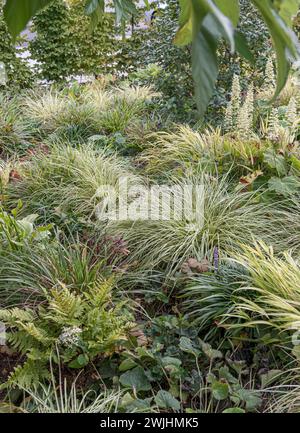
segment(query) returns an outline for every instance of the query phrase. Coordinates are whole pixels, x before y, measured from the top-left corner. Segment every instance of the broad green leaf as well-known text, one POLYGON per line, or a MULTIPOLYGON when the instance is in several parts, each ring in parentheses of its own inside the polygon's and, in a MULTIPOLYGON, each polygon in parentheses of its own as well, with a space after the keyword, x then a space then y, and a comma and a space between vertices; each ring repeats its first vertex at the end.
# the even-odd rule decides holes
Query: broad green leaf
POLYGON ((262 404, 262 400, 258 393, 258 392, 253 391, 242 388, 236 391, 236 395, 246 404, 246 409, 251 411, 257 408, 262 404))
POLYGON ((192 342, 189 338, 185 337, 181 337, 180 340, 179 346, 182 351, 189 353, 196 357, 198 357, 200 353, 200 351, 196 348, 194 346, 192 342))
POLYGON ((231 384, 236 384, 238 383, 238 379, 231 374, 229 370, 229 367, 225 365, 226 366, 220 367, 219 372, 219 378, 222 379, 226 379, 227 382, 231 384))
POLYGON ((135 398, 128 392, 126 392, 122 398, 120 404, 121 407, 124 408, 130 405, 131 404, 135 401, 135 398))
POLYGON ((171 366, 180 367, 182 363, 183 362, 179 359, 174 357, 172 357, 167 356, 162 358, 162 363, 164 367, 171 366))
POLYGON ((191 43, 193 39, 197 34, 201 27, 202 21, 208 12, 208 9, 206 4, 206 0, 179 0, 180 5, 179 28, 176 34, 174 39, 174 43, 179 46, 183 46, 191 43))
POLYGON ((137 366, 136 362, 132 359, 130 358, 126 358, 126 359, 122 361, 119 367, 119 371, 123 372, 131 369, 137 366))
POLYGON ((154 398, 156 403, 159 408, 166 409, 180 410, 180 404, 178 400, 172 396, 169 392, 164 390, 160 390, 154 398))
POLYGON ((192 75, 194 80, 195 90, 195 96, 200 117, 203 116, 214 91, 215 85, 218 75, 218 67, 217 44, 216 38, 212 36, 210 32, 204 28, 193 41, 192 52, 192 75))
POLYGON ((282 373, 282 371, 277 369, 278 370, 271 370, 264 374, 262 374, 260 375, 261 383, 261 387, 264 388, 267 386, 271 385, 282 373))
POLYGON ((185 24, 190 18, 193 12, 193 4, 192 0, 179 0, 180 9, 179 24, 181 26, 185 24))
POLYGON ((127 411, 136 413, 138 412, 147 413, 151 412, 151 407, 152 397, 148 398, 142 399, 135 399, 132 403, 127 406, 127 411))
POLYGON ((232 407, 234 408, 228 408, 222 411, 224 412, 221 413, 245 413, 245 410, 241 408, 237 407, 232 407))
POLYGON ((204 353, 210 360, 216 359, 220 358, 219 359, 223 358, 223 356, 221 352, 219 350, 213 349, 211 345, 200 340, 201 348, 204 353))
POLYGON ((292 18, 297 15, 300 5, 300 0, 275 0, 274 4, 280 15, 286 23, 290 26, 292 25, 292 18))
POLYGON ((193 22, 192 15, 190 18, 177 32, 174 39, 174 43, 178 46, 184 46, 192 42, 193 36, 193 22))
POLYGON ((217 400, 223 400, 227 398, 229 394, 229 387, 227 383, 222 382, 218 381, 214 381, 212 384, 212 393, 213 397, 217 400))
POLYGON ((230 19, 234 27, 238 27, 237 26, 239 22, 240 13, 240 9, 239 0, 214 0, 214 2, 221 12, 230 19))
POLYGON ((122 22, 120 21, 125 20, 134 15, 138 12, 132 0, 114 0, 114 3, 116 15, 116 19, 117 23, 122 22))
POLYGON ((91 28, 93 29, 101 20, 103 16, 105 7, 105 3, 104 0, 88 0, 85 7, 85 13, 91 17, 91 28))
POLYGON ((88 0, 86 4, 85 9, 86 14, 90 15, 97 11, 99 8, 104 12, 104 0, 88 0))
POLYGON ((298 192, 300 187, 300 182, 297 177, 293 176, 287 176, 283 178, 273 177, 268 181, 268 186, 270 190, 275 192, 284 196, 289 196, 298 192))
POLYGON ((166 371, 171 375, 177 374, 180 370, 181 364, 181 360, 177 358, 167 356, 162 358, 162 364, 166 371))
POLYGON ((76 369, 78 368, 82 368, 88 364, 89 360, 88 356, 83 354, 81 354, 77 356, 77 358, 72 361, 68 364, 68 367, 76 369))
POLYGON ((284 157, 284 156, 277 154, 275 150, 273 149, 268 149, 264 154, 264 162, 269 165, 269 167, 276 170, 279 176, 283 176, 287 174, 288 169, 286 161, 284 157))
POLYGON ((276 53, 277 61, 277 84, 273 100, 277 97, 285 85, 287 80, 290 68, 290 57, 293 57, 296 61, 299 57, 299 45, 293 32, 288 27, 283 20, 278 14, 272 3, 268 0, 251 0, 259 10, 263 17, 269 29, 273 42, 276 53))
POLYGON ((235 34, 235 43, 236 51, 247 60, 251 63, 253 64, 255 60, 255 59, 249 47, 246 39, 244 35, 240 32, 236 31, 235 34))
POLYGON ((49 4, 52 0, 7 0, 3 9, 5 19, 8 29, 12 36, 14 40, 19 33, 24 30, 26 26, 30 20, 38 11, 42 9, 49 4))
POLYGON ((137 351, 137 355, 141 358, 144 358, 155 359, 155 357, 152 352, 151 352, 145 348, 143 347, 139 347, 135 350, 137 351))
POLYGON ((130 393, 126 393, 122 399, 121 400, 120 405, 120 409, 126 409, 126 411, 131 412, 150 412, 151 408, 151 405, 152 397, 144 399, 145 400, 134 398, 130 393))
MULTIPOLYGON (((212 0, 206 0, 210 12, 214 17, 218 24, 219 32, 227 39, 230 44, 232 53, 233 53, 235 49, 234 30, 234 25, 232 21, 218 8, 212 0)), ((211 33, 214 33, 216 37, 217 36, 217 32, 212 32, 212 29, 210 29, 211 33)))
POLYGON ((131 370, 124 373, 120 376, 120 382, 124 387, 128 387, 133 389, 137 391, 147 391, 151 389, 151 385, 145 373, 143 368, 139 366, 131 370))

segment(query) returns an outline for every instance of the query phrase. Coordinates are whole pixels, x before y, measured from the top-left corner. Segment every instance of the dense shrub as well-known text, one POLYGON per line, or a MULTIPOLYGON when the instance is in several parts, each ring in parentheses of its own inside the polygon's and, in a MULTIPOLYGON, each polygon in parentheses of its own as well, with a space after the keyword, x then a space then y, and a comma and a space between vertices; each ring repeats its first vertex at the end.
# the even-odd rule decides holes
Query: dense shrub
POLYGON ((114 17, 107 13, 101 23, 99 23, 95 29, 91 30, 90 25, 90 19, 84 14, 84 2, 81 0, 73 1, 69 6, 62 0, 56 0, 36 16, 33 21, 34 25, 33 30, 37 33, 35 38, 30 44, 30 48, 33 58, 39 62, 41 76, 46 79, 52 81, 58 81, 73 74, 98 74, 106 72, 109 67, 110 58, 110 54, 114 44, 114 17))
POLYGON ((195 112, 195 103, 193 99, 193 82, 191 74, 191 53, 189 47, 179 48, 174 45, 173 41, 177 28, 177 21, 179 10, 177 0, 170 0, 166 8, 157 12, 151 25, 144 33, 143 41, 141 47, 138 51, 139 66, 142 67, 151 64, 158 64, 161 68, 161 73, 156 77, 155 84, 157 89, 162 93, 164 100, 162 110, 167 112, 176 117, 183 120, 191 118, 195 112))
MULTIPOLYGON (((32 74, 30 70, 23 60, 17 56, 17 50, 13 43, 5 22, 3 18, 2 6, 0 4, 0 62, 3 62, 5 65, 6 74, 7 78, 6 86, 11 90, 13 88, 18 88, 16 89, 29 87, 32 82, 32 74)), ((6 87, 0 85, 0 89, 2 90, 6 87)))
MULTIPOLYGON (((162 109, 170 112, 179 120, 197 120, 196 106, 193 96, 193 81, 191 71, 191 53, 189 47, 179 48, 174 45, 174 37, 177 29, 178 5, 177 0, 170 0, 165 10, 159 10, 150 28, 144 32, 144 37, 141 47, 138 51, 139 67, 144 67, 150 64, 157 64, 162 68, 161 73, 156 77, 155 84, 164 97, 164 102, 162 109)), ((219 51, 220 72, 215 93, 212 99, 207 113, 206 120, 214 125, 220 123, 230 92, 230 85, 234 73, 240 73, 243 78, 243 85, 251 78, 259 85, 261 84, 267 55, 271 48, 269 37, 266 27, 248 0, 241 0, 241 17, 240 30, 245 37, 251 50, 255 55, 254 63, 250 64, 243 60, 237 55, 232 56, 224 44, 219 51)))

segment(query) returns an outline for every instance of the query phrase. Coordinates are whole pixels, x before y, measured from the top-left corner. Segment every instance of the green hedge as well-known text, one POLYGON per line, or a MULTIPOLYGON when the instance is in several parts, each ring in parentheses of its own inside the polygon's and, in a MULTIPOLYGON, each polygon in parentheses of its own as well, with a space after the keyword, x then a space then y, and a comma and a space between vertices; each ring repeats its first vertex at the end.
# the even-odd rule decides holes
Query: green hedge
POLYGON ((5 22, 3 18, 2 8, 0 8, 0 62, 4 62, 7 78, 6 86, 0 86, 0 89, 10 88, 9 89, 15 88, 17 89, 24 88, 30 86, 32 79, 32 74, 29 67, 27 65, 22 59, 17 57, 17 51, 13 43, 5 22))
POLYGON ((50 81, 59 81, 71 75, 86 74, 97 74, 109 72, 109 65, 111 58, 111 54, 114 49, 114 16, 110 14, 106 14, 102 22, 92 31, 90 19, 85 15, 84 10, 85 1, 81 0, 74 0, 69 8, 63 0, 56 0, 34 18, 32 30, 36 32, 36 38, 31 42, 30 47, 33 58, 39 62, 40 66, 40 76, 50 81))

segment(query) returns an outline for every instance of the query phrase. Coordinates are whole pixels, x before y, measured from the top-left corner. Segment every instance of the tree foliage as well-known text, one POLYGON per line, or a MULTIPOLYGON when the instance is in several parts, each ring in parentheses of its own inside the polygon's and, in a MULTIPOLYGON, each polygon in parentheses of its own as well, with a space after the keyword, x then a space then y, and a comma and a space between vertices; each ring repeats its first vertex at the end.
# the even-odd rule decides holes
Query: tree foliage
POLYGON ((39 62, 41 75, 45 79, 52 81, 58 81, 73 74, 95 73, 96 74, 106 72, 106 66, 109 62, 110 55, 113 49, 113 40, 110 35, 113 33, 114 21, 113 15, 105 14, 101 22, 91 31, 90 28, 90 19, 84 14, 84 2, 81 0, 75 0, 68 7, 63 0, 55 0, 43 10, 37 14, 33 21, 36 34, 36 38, 31 41, 30 47, 33 57, 39 62))
POLYGON ((31 71, 23 61, 17 55, 17 51, 13 43, 11 36, 8 31, 7 26, 3 18, 3 13, 1 5, 0 8, 0 62, 3 62, 5 65, 6 79, 7 79, 6 84, 18 88, 27 87, 31 81, 31 71))
MULTIPOLYGON (((212 96, 219 71, 218 60, 218 49, 221 39, 225 39, 228 43, 233 54, 236 50, 243 56, 249 59, 249 50, 246 42, 240 35, 237 29, 240 18, 239 0, 180 0, 181 13, 179 19, 179 28, 175 40, 176 44, 184 46, 192 43, 192 69, 195 86, 195 92, 200 114, 203 115, 212 96)), ((299 0, 250 0, 263 18, 269 30, 276 53, 277 61, 277 83, 274 98, 280 93, 286 83, 290 67, 290 60, 299 58, 300 50, 296 37, 290 28, 293 16, 298 12, 299 0)), ((7 0, 4 11, 8 27, 14 37, 22 30, 33 15, 51 0, 25 0, 16 5, 17 0, 7 0)), ((114 0, 117 20, 126 19, 135 12, 134 0, 114 0)), ((86 8, 87 14, 91 15, 95 24, 102 19, 105 7, 105 0, 88 0, 86 8)))

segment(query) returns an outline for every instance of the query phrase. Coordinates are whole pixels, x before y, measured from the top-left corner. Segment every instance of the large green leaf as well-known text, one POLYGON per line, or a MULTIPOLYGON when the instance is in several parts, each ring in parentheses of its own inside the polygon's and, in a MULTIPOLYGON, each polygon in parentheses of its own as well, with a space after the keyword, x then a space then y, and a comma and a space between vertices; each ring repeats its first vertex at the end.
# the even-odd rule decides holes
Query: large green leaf
POLYGON ((232 9, 225 5, 224 0, 218 0, 222 5, 225 12, 220 8, 211 0, 180 0, 181 12, 179 20, 180 27, 175 37, 175 43, 179 45, 185 45, 191 42, 193 38, 195 38, 201 29, 205 17, 209 14, 213 15, 218 24, 218 30, 216 37, 224 36, 229 42, 233 51, 235 46, 234 35, 234 25, 237 24, 239 16, 239 10, 234 6, 238 5, 238 1, 232 0, 232 9))
POLYGON ((212 385, 212 393, 213 397, 217 400, 223 400, 227 398, 229 394, 229 387, 227 383, 219 381, 214 381, 212 385))
POLYGON ((297 15, 300 5, 300 0, 275 0, 275 5, 279 13, 279 14, 288 25, 292 25, 292 18, 297 15))
POLYGON ((267 150, 264 154, 264 162, 269 165, 269 167, 276 170, 279 176, 284 176, 287 174, 288 170, 288 166, 286 161, 283 155, 279 154, 272 148, 267 150))
POLYGON ((273 42, 276 53, 277 61, 277 84, 273 100, 277 97, 285 85, 290 69, 290 58, 293 57, 295 59, 299 58, 299 46, 297 49, 297 42, 293 33, 288 27, 279 15, 270 0, 252 0, 252 1, 261 13, 269 29, 273 42))
POLYGON ((166 409, 180 410, 180 404, 178 400, 172 396, 169 392, 164 390, 160 390, 154 398, 156 403, 159 408, 166 409))
POLYGON ((214 91, 215 85, 218 75, 217 39, 209 31, 206 27, 203 27, 202 31, 200 31, 195 39, 194 38, 192 49, 192 75, 194 80, 195 90, 195 96, 200 116, 203 116, 214 91))
POLYGON ((21 31, 25 29, 26 25, 35 14, 49 4, 53 0, 6 0, 4 8, 4 16, 9 30, 14 40, 21 31))
POLYGON ((224 412, 221 413, 245 413, 245 410, 241 408, 237 407, 231 407, 233 408, 228 408, 222 411, 224 412))
POLYGON ((175 38, 175 43, 179 45, 185 45, 193 40, 192 51, 192 73, 195 85, 195 96, 200 116, 204 115, 208 104, 213 94, 218 74, 218 65, 217 48, 219 40, 223 37, 227 39, 230 44, 232 52, 235 50, 235 33, 234 24, 238 22, 239 11, 237 2, 233 0, 234 13, 222 4, 225 14, 217 6, 212 0, 180 0, 181 9, 180 22, 181 26, 175 38), (229 19, 233 17, 234 23, 229 19))
POLYGON ((181 12, 179 18, 179 29, 174 39, 174 43, 179 46, 183 46, 191 43, 193 39, 197 34, 201 27, 202 21, 208 12, 208 8, 205 0, 179 0, 181 12))
MULTIPOLYGON (((125 20, 136 14, 137 10, 133 1, 131 0, 113 0, 114 5, 116 14, 116 20, 118 23, 123 20, 125 20)), ((95 26, 102 18, 105 8, 105 0, 87 0, 85 8, 86 13, 91 16, 93 26, 95 26)))
MULTIPOLYGON (((200 114, 203 115, 205 111, 213 92, 218 73, 217 47, 220 37, 226 38, 230 44, 232 53, 235 48, 247 59, 251 60, 251 54, 243 38, 235 30, 239 20, 239 0, 179 0, 181 11, 179 22, 179 29, 174 42, 179 45, 185 45, 193 42, 192 57, 193 61, 192 70, 195 83, 195 92, 200 114)), ((278 95, 286 83, 290 66, 290 58, 299 59, 300 55, 299 44, 295 35, 289 27, 293 15, 297 12, 300 0, 250 0, 260 12, 270 31, 276 52, 277 58, 277 84, 274 98, 278 95)), ((14 38, 22 31, 33 16, 53 0, 7 0, 4 9, 4 16, 10 32, 14 38)), ((136 8, 133 0, 113 0, 116 12, 117 21, 123 21, 136 13, 136 8)), ((91 16, 94 25, 101 20, 104 10, 105 0, 87 0, 86 9, 87 14, 91 16)))
POLYGON ((135 15, 137 11, 135 6, 132 0, 114 0, 114 4, 116 13, 116 18, 117 22, 119 22, 124 19, 125 20, 132 16, 133 15, 135 15))
POLYGON ((179 0, 180 9, 179 24, 181 26, 185 24, 190 18, 193 12, 193 4, 192 0, 179 0))
POLYGON ((235 43, 236 51, 247 60, 251 63, 254 63, 255 59, 248 45, 246 37, 240 32, 236 31, 235 34, 235 43))
POLYGON ((299 191, 300 187, 300 183, 297 177, 295 176, 287 176, 283 178, 282 179, 277 177, 271 177, 269 181, 268 182, 268 186, 270 190, 287 197, 291 195, 295 194, 299 191))
POLYGON ((91 17, 91 28, 93 29, 101 20, 103 16, 105 7, 105 1, 103 0, 88 0, 85 7, 85 13, 91 17))
POLYGON ((222 13, 230 19, 232 23, 235 27, 238 25, 239 21, 240 13, 240 9, 239 0, 214 0, 215 3, 222 13))
MULTIPOLYGON (((215 4, 212 0, 206 0, 209 6, 209 9, 218 23, 219 31, 228 41, 230 44, 232 52, 234 52, 235 48, 234 31, 234 26, 232 21, 231 20, 231 16, 230 18, 221 11, 215 4)), ((235 0, 233 0, 233 4, 236 4, 235 0)), ((218 35, 216 32, 215 34, 216 38, 218 35)), ((226 8, 227 12, 228 14, 228 8, 226 8)), ((230 12, 229 15, 231 15, 230 12)), ((235 16, 234 19, 236 19, 235 16)))
POLYGON ((180 339, 179 348, 183 351, 191 354, 196 357, 198 357, 200 353, 200 351, 196 348, 194 346, 192 341, 187 337, 181 337, 180 339))
POLYGON ((151 389, 151 385, 145 373, 143 368, 139 366, 131 370, 124 373, 120 376, 120 382, 124 387, 128 387, 133 389, 138 392, 139 391, 147 391, 151 389))
POLYGON ((262 400, 259 392, 254 391, 243 388, 239 388, 241 389, 236 390, 234 394, 234 396, 232 396, 232 400, 235 400, 234 397, 235 396, 244 402, 247 410, 251 411, 258 408, 262 403, 262 400))

